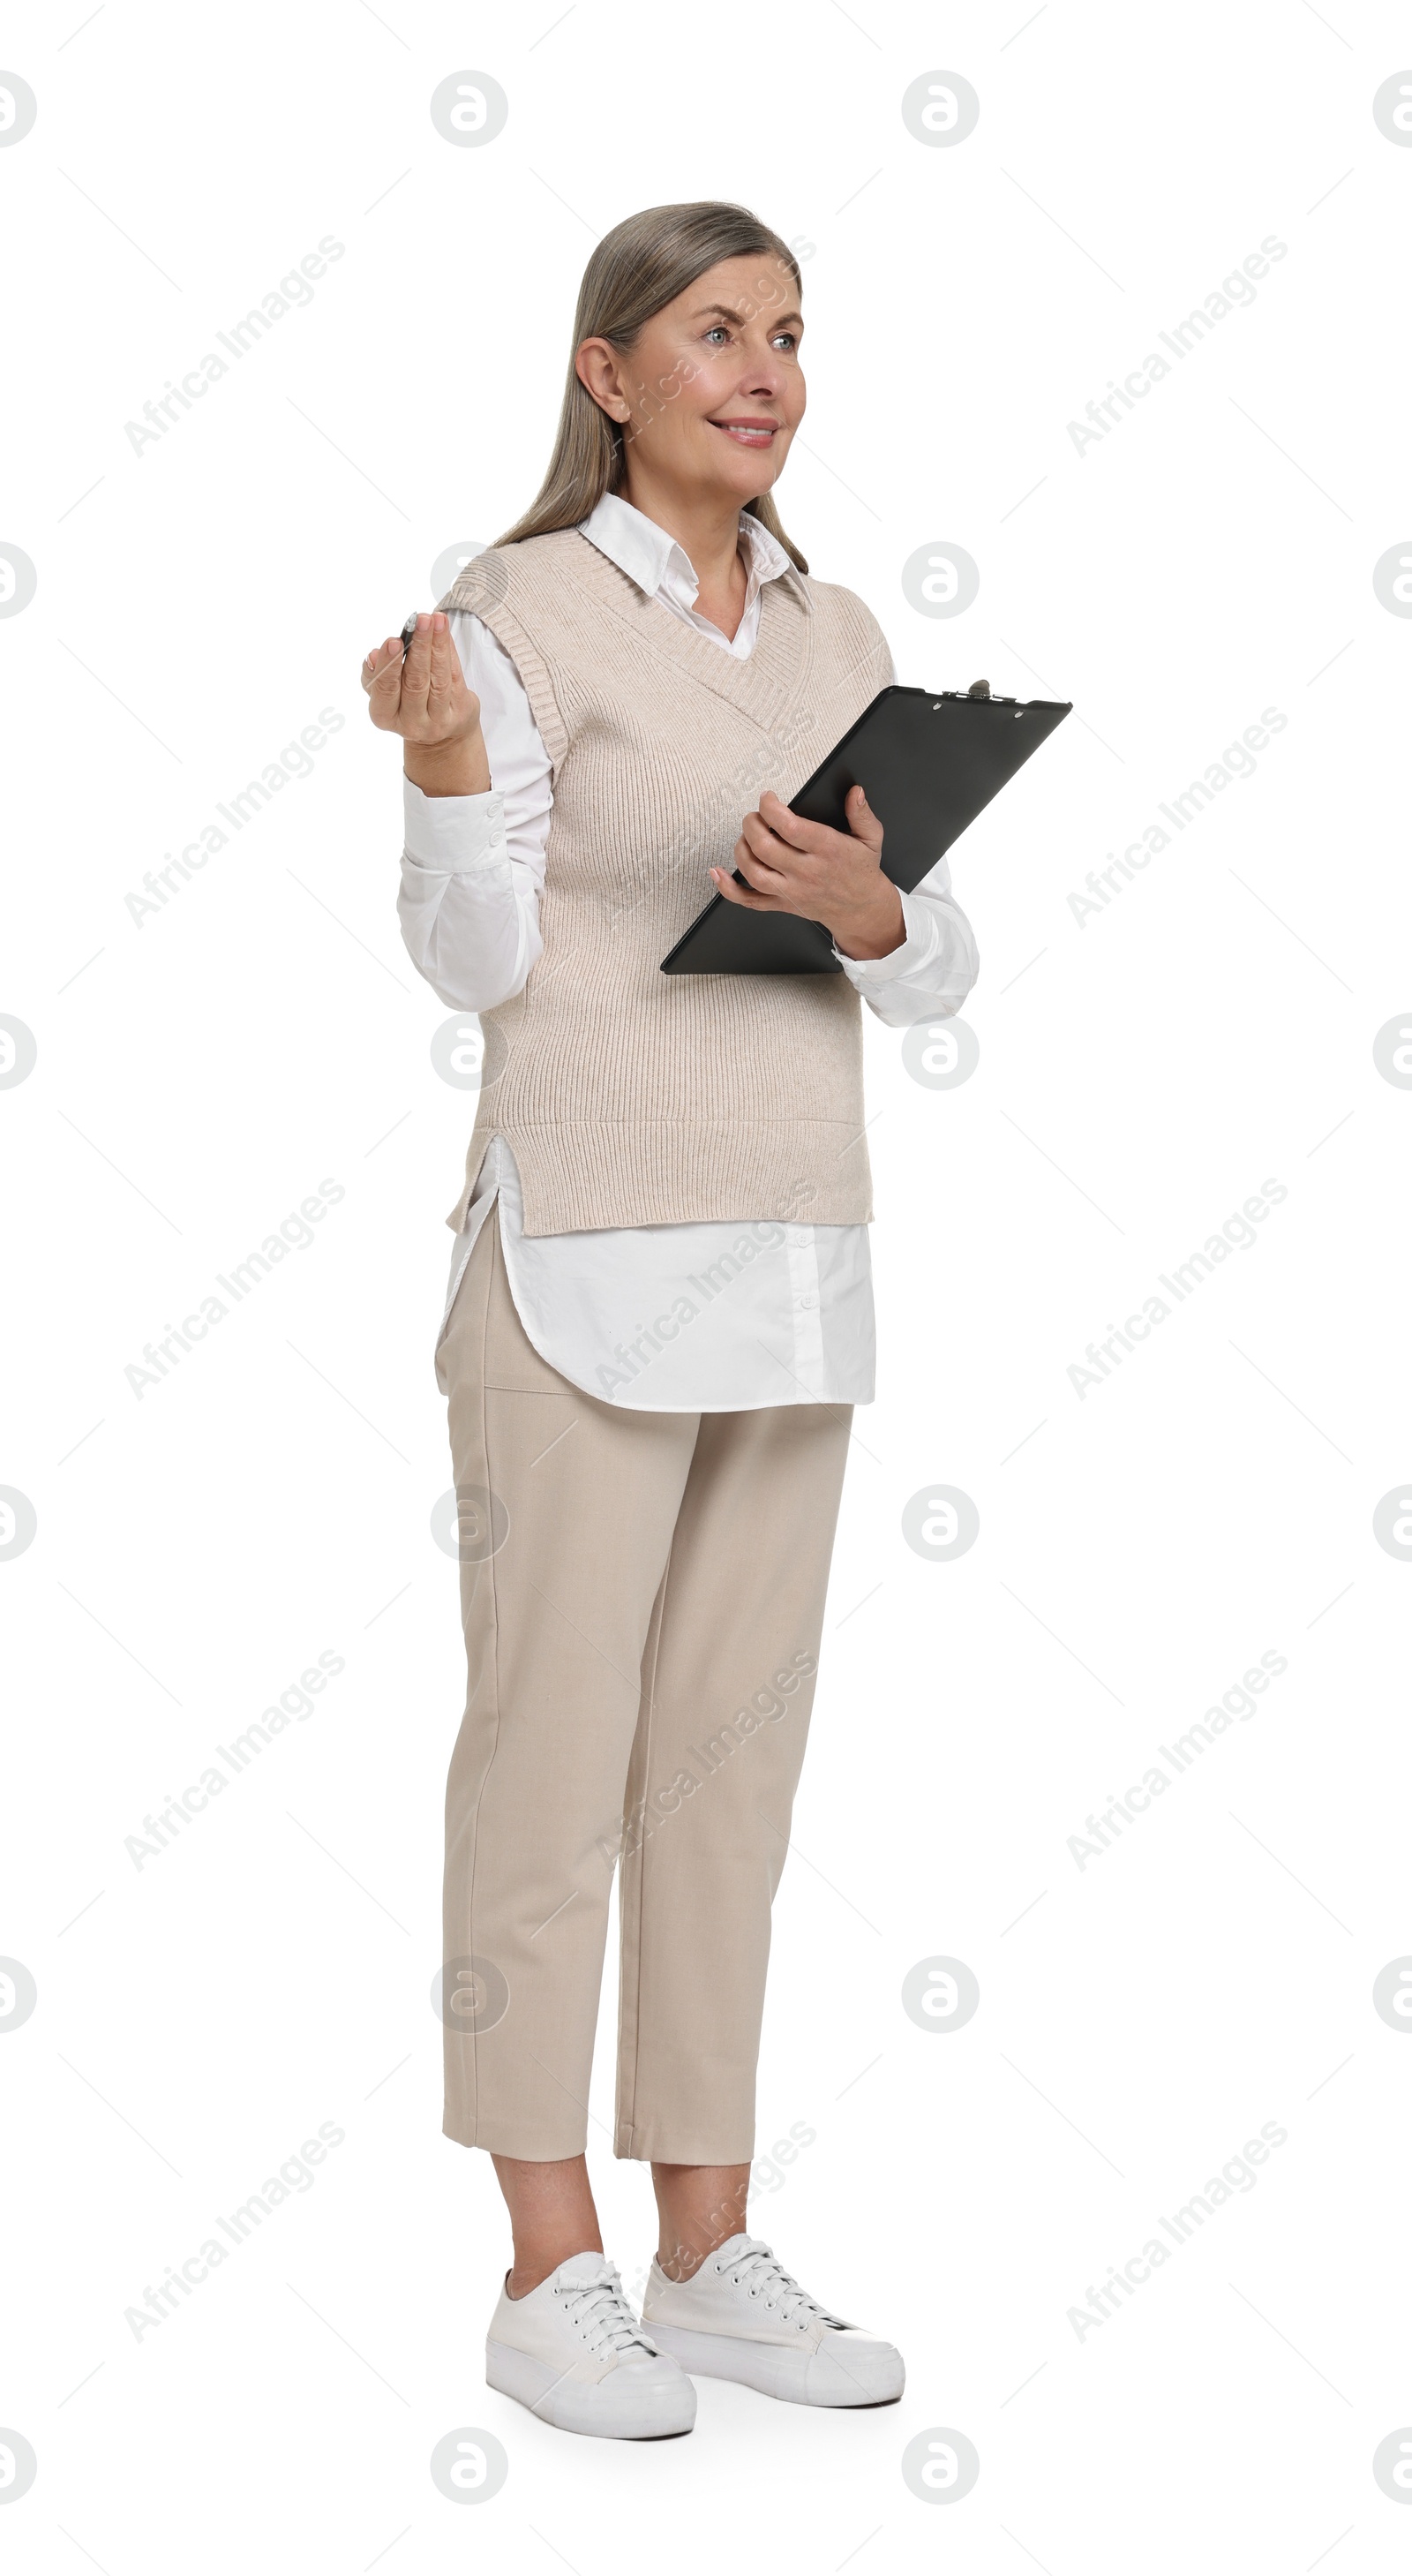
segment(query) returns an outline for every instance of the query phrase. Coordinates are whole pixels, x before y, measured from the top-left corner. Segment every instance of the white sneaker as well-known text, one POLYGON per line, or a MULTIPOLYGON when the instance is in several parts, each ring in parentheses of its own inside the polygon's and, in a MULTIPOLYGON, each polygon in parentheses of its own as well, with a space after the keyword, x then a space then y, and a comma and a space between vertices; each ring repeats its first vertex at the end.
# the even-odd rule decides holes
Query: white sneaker
POLYGON ((819 2406, 873 2406, 897 2401, 906 2382, 902 2358, 894 2347, 825 2310, 787 2274, 767 2245, 740 2232, 714 2250, 685 2284, 670 2281, 653 2258, 642 2315, 662 2353, 674 2356, 688 2374, 727 2378, 789 2402, 819 2406))
POLYGON ((487 2334, 487 2384, 524 2404, 543 2421, 564 2430, 616 2438, 647 2439, 684 2433, 693 2427, 696 2410, 695 2390, 675 2360, 662 2353, 636 2320, 624 2296, 617 2270, 599 2253, 585 2252, 567 2259, 534 2290, 513 2301, 503 2289, 487 2334))

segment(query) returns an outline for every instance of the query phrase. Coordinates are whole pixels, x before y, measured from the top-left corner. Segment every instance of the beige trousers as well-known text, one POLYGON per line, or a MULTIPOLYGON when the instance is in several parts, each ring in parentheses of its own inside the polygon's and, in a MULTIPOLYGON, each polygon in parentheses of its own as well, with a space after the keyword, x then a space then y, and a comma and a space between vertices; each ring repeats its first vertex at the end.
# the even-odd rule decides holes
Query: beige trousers
POLYGON ((852 1408, 809 1404, 730 1413, 642 1413, 612 1407, 578 1389, 542 1360, 524 1333, 510 1295, 495 1215, 484 1224, 444 1333, 470 1689, 446 1788, 444 2132, 461 2143, 538 2161, 582 2153, 612 1875, 620 1859, 621 1972, 615 2153, 620 2157, 709 2164, 753 2157, 755 2075, 774 1894, 782 1873, 807 1728, 852 1408))

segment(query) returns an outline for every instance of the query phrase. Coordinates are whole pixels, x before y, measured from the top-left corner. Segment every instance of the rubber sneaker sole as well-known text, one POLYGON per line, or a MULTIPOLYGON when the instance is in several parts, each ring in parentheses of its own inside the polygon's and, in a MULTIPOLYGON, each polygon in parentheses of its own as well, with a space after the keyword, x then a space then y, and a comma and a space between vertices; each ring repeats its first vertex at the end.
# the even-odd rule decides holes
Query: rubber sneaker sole
POLYGON ((696 2332, 644 2317, 644 2327, 661 2350, 675 2358, 687 2375, 724 2378, 785 2402, 825 2407, 866 2407, 896 2403, 904 2392, 905 2372, 900 2354, 886 2343, 870 2342, 847 2348, 846 2355, 826 2341, 817 2351, 795 2351, 786 2346, 696 2332))
POLYGON ((662 2368, 651 2362, 618 2366, 599 2382, 587 2383, 554 2371, 549 2364, 491 2338, 486 2344, 486 2379, 489 2386, 521 2403, 541 2420, 563 2431, 615 2439, 664 2439, 688 2433, 695 2423, 697 2397, 690 2381, 679 2368, 662 2368))

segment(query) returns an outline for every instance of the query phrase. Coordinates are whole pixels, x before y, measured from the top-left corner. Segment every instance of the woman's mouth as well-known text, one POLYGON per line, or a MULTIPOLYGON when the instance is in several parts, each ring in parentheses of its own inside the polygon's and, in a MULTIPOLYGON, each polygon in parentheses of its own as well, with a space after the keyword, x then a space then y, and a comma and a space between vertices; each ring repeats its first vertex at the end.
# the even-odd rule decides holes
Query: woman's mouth
POLYGON ((767 419, 733 419, 713 420, 709 423, 731 438, 739 445, 755 448, 768 447, 780 424, 767 419))

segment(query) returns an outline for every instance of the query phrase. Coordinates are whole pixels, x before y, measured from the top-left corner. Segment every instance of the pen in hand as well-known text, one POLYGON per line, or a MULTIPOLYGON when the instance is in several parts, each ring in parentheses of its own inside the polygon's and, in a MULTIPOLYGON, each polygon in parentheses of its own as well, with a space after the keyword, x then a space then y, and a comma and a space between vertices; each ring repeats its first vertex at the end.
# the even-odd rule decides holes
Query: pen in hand
POLYGON ((425 794, 436 796, 479 796, 492 791, 492 779, 480 721, 480 700, 468 687, 446 614, 436 611, 410 614, 400 631, 366 654, 361 675, 373 724, 403 737, 405 776, 425 794))

